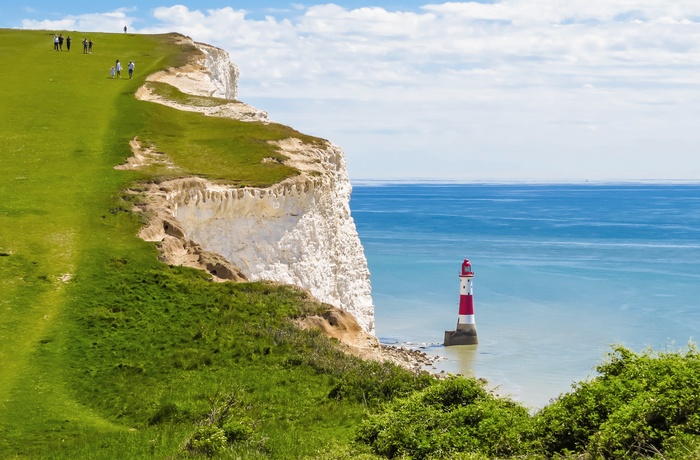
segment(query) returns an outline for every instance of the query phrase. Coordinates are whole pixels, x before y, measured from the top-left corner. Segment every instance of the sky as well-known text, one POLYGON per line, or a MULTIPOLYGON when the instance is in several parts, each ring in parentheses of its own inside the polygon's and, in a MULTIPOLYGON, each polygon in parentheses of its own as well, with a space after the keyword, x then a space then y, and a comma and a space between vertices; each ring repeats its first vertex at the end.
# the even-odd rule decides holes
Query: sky
POLYGON ((121 32, 125 24, 132 33, 178 32, 227 50, 240 69, 239 99, 269 113, 270 118, 306 133, 328 139, 345 150, 351 180, 549 181, 700 181, 700 2, 694 0, 484 0, 477 2, 339 0, 334 3, 313 2, 205 0, 174 3, 148 0, 51 2, 28 0, 0 5, 0 28, 121 32))

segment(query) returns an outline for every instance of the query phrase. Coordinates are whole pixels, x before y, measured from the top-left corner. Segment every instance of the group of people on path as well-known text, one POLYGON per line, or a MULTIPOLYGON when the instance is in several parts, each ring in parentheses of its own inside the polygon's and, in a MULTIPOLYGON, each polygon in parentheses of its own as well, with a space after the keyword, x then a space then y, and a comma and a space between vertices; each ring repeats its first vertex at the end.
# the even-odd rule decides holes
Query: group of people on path
POLYGON ((68 36, 64 39, 63 34, 58 34, 60 35, 54 35, 53 39, 54 45, 54 50, 57 51, 63 51, 63 45, 65 41, 67 51, 70 51, 71 43, 72 40, 70 36, 68 36))
MULTIPOLYGON (((54 50, 59 51, 63 51, 63 44, 65 43, 68 51, 70 51, 72 38, 68 36, 64 39, 62 33, 53 36, 54 42, 54 50)), ((122 65, 119 59, 117 59, 114 67, 111 67, 110 72, 111 78, 121 78, 121 72, 123 69, 122 65)), ((83 46, 83 52, 86 54, 91 54, 93 49, 93 43, 92 39, 84 38, 82 42, 83 46)), ((134 62, 130 60, 127 66, 129 77, 130 80, 133 76, 135 65, 134 62)), ((124 26, 124 32, 126 33, 128 27, 124 26)))
MULTIPOLYGON (((117 78, 121 78, 122 64, 117 58, 115 65, 110 70, 111 78, 115 78, 115 73, 117 78)), ((128 69, 129 79, 133 78, 133 73, 135 65, 133 61, 130 60, 127 66, 128 69)))
MULTIPOLYGON (((65 40, 62 33, 53 36, 54 50, 57 51, 63 51, 63 46, 65 42, 67 51, 70 51, 72 40, 70 36, 65 37, 65 40)), ((83 46, 83 52, 86 54, 91 54, 93 47, 93 43, 92 39, 84 38, 82 42, 83 46)))

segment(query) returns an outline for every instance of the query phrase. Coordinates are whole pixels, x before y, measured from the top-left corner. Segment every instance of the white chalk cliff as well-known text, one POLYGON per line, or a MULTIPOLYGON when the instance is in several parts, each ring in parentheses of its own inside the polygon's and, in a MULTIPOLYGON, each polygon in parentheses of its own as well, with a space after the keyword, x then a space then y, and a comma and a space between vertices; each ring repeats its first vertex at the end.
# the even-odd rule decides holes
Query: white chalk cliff
MULTIPOLYGON (((221 255, 237 268, 250 280, 266 280, 295 285, 308 289, 317 299, 340 308, 354 315, 359 325, 367 332, 374 333, 374 308, 366 259, 349 208, 351 187, 342 150, 331 143, 303 144, 299 139, 288 139, 276 144, 288 159, 285 163, 299 170, 301 174, 267 188, 239 188, 212 183, 200 178, 188 178, 159 184, 160 195, 166 200, 168 211, 186 237, 205 250, 221 255)), ((139 90, 137 97, 185 110, 200 111, 206 115, 268 122, 266 113, 234 100, 237 96, 238 69, 230 60, 227 52, 207 45, 194 43, 204 53, 199 62, 153 75, 148 80, 164 82, 177 87, 185 93, 231 99, 230 103, 213 107, 190 107, 165 100, 153 94, 145 87, 139 90)), ((151 231, 149 238, 155 240, 162 238, 151 231)))

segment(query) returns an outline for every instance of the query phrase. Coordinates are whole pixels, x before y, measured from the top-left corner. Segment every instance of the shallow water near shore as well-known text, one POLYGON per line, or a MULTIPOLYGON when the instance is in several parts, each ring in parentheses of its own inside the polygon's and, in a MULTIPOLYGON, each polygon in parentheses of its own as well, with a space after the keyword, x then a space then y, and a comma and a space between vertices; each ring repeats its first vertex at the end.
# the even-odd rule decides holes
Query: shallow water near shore
POLYGON ((371 271, 377 335, 383 342, 407 344, 442 357, 435 369, 483 377, 502 394, 508 394, 534 408, 545 406, 549 400, 570 389, 572 383, 592 376, 612 344, 622 344, 640 352, 649 346, 657 350, 673 350, 684 347, 700 331, 700 186, 644 184, 628 185, 539 185, 362 183, 354 185, 351 208, 371 271), (480 344, 476 346, 442 347, 444 331, 456 327, 459 292, 458 274, 463 258, 469 258, 475 271, 474 288, 476 321, 480 344))

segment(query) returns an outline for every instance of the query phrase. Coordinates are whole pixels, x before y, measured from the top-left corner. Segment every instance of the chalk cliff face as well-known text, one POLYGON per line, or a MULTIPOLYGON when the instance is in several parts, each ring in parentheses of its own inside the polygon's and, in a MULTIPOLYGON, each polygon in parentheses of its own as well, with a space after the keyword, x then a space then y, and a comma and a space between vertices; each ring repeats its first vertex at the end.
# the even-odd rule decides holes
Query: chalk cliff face
POLYGON ((196 46, 203 53, 196 60, 182 67, 169 69, 149 76, 147 81, 159 81, 177 87, 187 94, 199 96, 206 96, 232 100, 238 98, 238 87, 239 69, 230 59, 226 51, 206 44, 194 43, 191 39, 183 37, 181 42, 196 46))
POLYGON ((197 46, 205 55, 204 66, 209 72, 211 81, 216 89, 209 95, 216 97, 232 100, 238 98, 238 86, 239 70, 237 66, 231 61, 227 52, 223 50, 209 45, 198 43, 197 46))
MULTIPOLYGON (((200 178, 170 181, 161 185, 160 189, 168 204, 167 208, 186 236, 206 250, 223 256, 251 280, 267 280, 296 285, 308 289, 318 299, 347 311, 355 316, 360 326, 367 332, 374 333, 374 314, 367 262, 349 208, 351 190, 344 154, 340 148, 328 142, 310 145, 295 139, 289 139, 276 144, 289 159, 285 163, 300 170, 301 174, 268 188, 235 188, 212 183, 200 178)), ((236 97, 238 72, 225 51, 207 45, 195 44, 205 55, 197 65, 160 73, 148 78, 177 86, 182 92, 232 99, 236 97)), ((224 116, 247 120, 267 121, 267 114, 235 101, 214 110, 181 107, 152 95, 145 88, 136 95, 141 98, 187 110, 199 110, 209 116, 224 116)))

